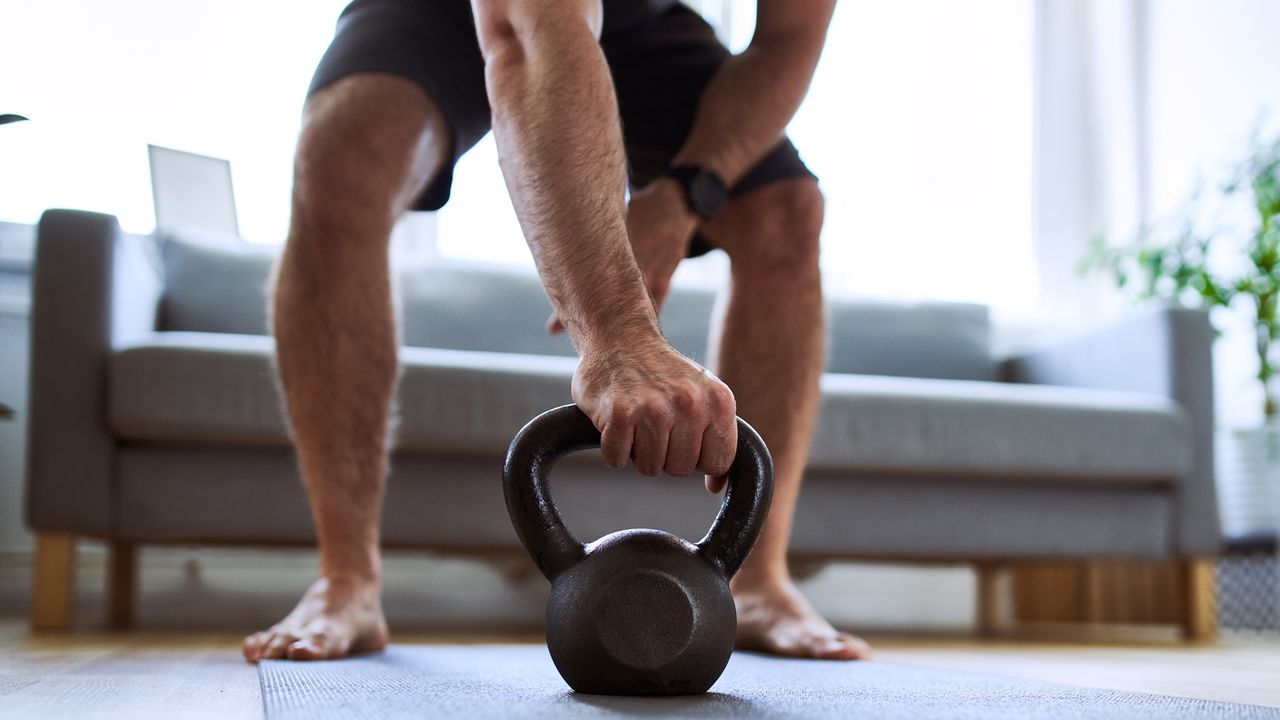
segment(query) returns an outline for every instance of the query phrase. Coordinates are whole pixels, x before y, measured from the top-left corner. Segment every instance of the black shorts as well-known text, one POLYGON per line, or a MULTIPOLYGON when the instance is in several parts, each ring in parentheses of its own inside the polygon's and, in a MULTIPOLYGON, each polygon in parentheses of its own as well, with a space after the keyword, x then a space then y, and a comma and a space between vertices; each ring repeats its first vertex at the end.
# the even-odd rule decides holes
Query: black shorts
MULTIPOLYGON (((438 210, 448 201, 455 162, 490 130, 491 113, 486 94, 483 64, 468 0, 354 0, 340 15, 334 40, 319 63, 307 96, 345 76, 366 71, 400 75, 419 83, 441 108, 452 132, 452 159, 414 203, 415 210, 438 210)), ((701 92, 730 53, 716 38, 713 28, 695 12, 672 0, 604 0, 604 26, 600 42, 616 88, 631 186, 642 187, 661 176, 683 144, 691 128, 701 92)), ((778 180, 815 177, 801 159, 794 145, 785 137, 729 191, 733 198, 778 180)), ((696 255, 707 251, 699 238, 689 254, 696 255)))

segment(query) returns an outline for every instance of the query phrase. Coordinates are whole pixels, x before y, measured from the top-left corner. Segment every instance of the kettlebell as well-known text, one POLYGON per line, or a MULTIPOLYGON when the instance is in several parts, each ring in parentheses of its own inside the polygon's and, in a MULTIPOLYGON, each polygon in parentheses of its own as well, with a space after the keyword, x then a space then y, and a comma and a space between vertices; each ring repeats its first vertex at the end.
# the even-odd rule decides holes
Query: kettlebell
POLYGON ((512 440, 504 467, 504 493, 509 514, 520 540, 552 585, 546 611, 547 645, 555 666, 570 688, 581 693, 621 695, 679 695, 705 693, 720 676, 728 662, 735 642, 736 612, 728 582, 747 557, 764 524, 772 493, 773 471, 771 456, 761 437, 745 422, 738 418, 738 444, 721 507, 707 534, 697 544, 656 529, 630 529, 611 533, 585 546, 566 528, 549 491, 550 471, 557 459, 574 451, 599 447, 601 437, 588 416, 573 404, 546 411, 529 422, 512 440))

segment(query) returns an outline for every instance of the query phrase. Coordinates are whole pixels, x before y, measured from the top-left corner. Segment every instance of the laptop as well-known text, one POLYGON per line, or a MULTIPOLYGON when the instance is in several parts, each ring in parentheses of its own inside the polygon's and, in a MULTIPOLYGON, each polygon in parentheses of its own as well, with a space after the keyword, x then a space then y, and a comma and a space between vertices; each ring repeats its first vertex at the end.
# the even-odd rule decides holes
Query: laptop
POLYGON ((226 160, 154 145, 148 145, 153 196, 157 229, 196 228, 235 237, 239 235, 235 201, 232 186, 230 163, 226 160))

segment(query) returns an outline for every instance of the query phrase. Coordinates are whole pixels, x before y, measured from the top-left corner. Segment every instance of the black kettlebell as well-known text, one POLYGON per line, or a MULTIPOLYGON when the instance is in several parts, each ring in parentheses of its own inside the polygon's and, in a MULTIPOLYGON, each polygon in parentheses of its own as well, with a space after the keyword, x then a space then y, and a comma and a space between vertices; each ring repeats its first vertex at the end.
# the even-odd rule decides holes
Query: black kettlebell
POLYGON ((738 418, 738 445, 721 508, 705 537, 695 544, 657 529, 632 529, 611 533, 585 546, 566 528, 549 491, 550 470, 559 457, 575 451, 599 447, 601 436, 589 418, 574 404, 545 412, 531 421, 513 438, 504 467, 504 492, 510 516, 519 537, 541 572, 553 583, 546 613, 548 646, 553 662, 566 682, 579 693, 624 695, 675 695, 703 693, 722 675, 735 641, 736 613, 728 582, 747 557, 764 524, 772 493, 773 469, 767 446, 750 426, 738 418))

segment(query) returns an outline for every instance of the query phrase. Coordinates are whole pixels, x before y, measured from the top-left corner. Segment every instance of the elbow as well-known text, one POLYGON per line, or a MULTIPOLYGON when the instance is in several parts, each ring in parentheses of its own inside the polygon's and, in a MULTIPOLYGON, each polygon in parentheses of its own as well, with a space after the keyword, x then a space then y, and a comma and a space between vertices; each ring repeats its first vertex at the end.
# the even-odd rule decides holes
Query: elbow
POLYGON ((525 0, 473 0, 473 11, 479 45, 487 67, 517 66, 528 63, 535 50, 549 48, 548 43, 555 45, 557 40, 583 33, 582 38, 598 39, 602 24, 603 12, 600 0, 578 0, 574 2, 532 3, 525 0))
POLYGON ((526 40, 510 13, 499 10, 490 10, 477 13, 476 26, 479 43, 486 67, 520 65, 527 60, 526 40))

